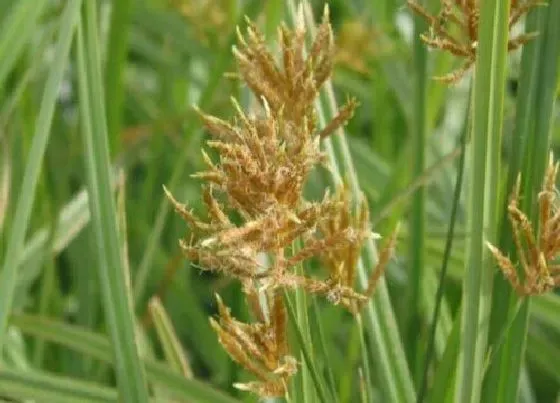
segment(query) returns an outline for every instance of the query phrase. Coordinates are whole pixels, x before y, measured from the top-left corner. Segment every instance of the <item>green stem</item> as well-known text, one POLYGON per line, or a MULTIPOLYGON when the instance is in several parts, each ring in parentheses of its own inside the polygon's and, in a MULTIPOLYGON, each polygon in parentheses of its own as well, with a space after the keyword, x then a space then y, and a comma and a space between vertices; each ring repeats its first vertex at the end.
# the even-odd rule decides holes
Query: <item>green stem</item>
POLYGON ((444 295, 445 282, 451 254, 458 208, 460 203, 461 192, 463 185, 463 180, 465 160, 466 139, 468 130, 465 126, 465 131, 461 136, 461 154, 457 169, 457 176, 455 185, 453 201, 445 247, 435 300, 436 300, 427 341, 428 345, 425 356, 421 381, 417 399, 417 403, 423 403, 427 391, 428 374, 435 348, 436 331, 439 317, 444 295))
POLYGON ((104 311, 108 329, 112 342, 115 361, 115 368, 120 399, 125 402, 143 403, 148 401, 149 395, 144 373, 144 368, 139 358, 135 330, 135 323, 130 295, 129 274, 125 266, 118 233, 116 208, 110 184, 110 161, 103 91, 101 80, 100 62, 98 42, 96 6, 95 2, 85 2, 83 17, 84 33, 80 24, 78 31, 77 57, 81 118, 90 209, 98 254, 98 270, 103 298, 104 311))
POLYGON ((111 17, 105 78, 107 117, 108 132, 110 141, 110 150, 114 156, 118 151, 122 121, 123 102, 125 93, 124 88, 124 74, 127 57, 128 34, 130 27, 130 22, 132 7, 132 0, 119 0, 112 3, 111 17))
MULTIPOLYGON (((410 255, 409 259, 410 265, 410 271, 408 285, 408 301, 406 310, 407 318, 406 324, 407 330, 406 341, 409 365, 414 370, 420 362, 418 358, 418 333, 421 328, 421 324, 419 307, 421 306, 421 288, 423 272, 425 264, 425 202, 426 196, 425 187, 421 186, 414 193, 412 203, 410 222, 410 255)), ((414 38, 413 52, 415 77, 414 122, 412 129, 413 160, 411 166, 412 170, 411 175, 413 181, 421 177, 425 170, 425 154, 427 130, 427 82, 428 78, 427 69, 427 53, 425 45, 420 36, 427 29, 425 19, 415 13, 413 34, 414 38)))
POLYGON ((508 30, 509 1, 489 0, 481 3, 480 32, 474 80, 473 115, 473 128, 467 163, 470 175, 470 184, 468 200, 468 229, 470 236, 468 244, 463 291, 463 305, 461 354, 458 363, 458 374, 455 401, 465 403, 474 403, 480 401, 484 359, 486 351, 492 284, 492 277, 485 240, 495 244, 498 212, 501 139, 504 100, 508 30))

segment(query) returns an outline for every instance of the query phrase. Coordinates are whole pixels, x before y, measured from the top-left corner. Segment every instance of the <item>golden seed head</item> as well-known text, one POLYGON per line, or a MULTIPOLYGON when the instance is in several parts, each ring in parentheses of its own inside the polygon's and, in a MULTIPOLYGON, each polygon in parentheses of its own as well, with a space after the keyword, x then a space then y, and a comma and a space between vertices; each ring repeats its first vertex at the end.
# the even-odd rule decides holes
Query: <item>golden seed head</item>
MULTIPOLYGON (((426 20, 430 27, 428 33, 421 35, 421 38, 428 47, 442 50, 464 59, 463 65, 456 70, 444 76, 434 78, 447 83, 454 83, 461 79, 465 74, 475 63, 479 37, 480 1, 466 0, 441 0, 441 8, 438 14, 433 15, 415 0, 407 0, 408 6, 417 14, 426 20)), ((521 17, 536 7, 545 4, 540 0, 511 1, 510 13, 508 23, 509 31, 518 22, 521 17)), ((511 35, 508 39, 508 51, 514 51, 535 37, 535 32, 516 36, 511 35)))
POLYGON ((349 99, 336 116, 322 128, 318 128, 314 104, 321 88, 332 73, 334 54, 333 34, 328 19, 327 7, 323 19, 308 53, 305 49, 305 33, 303 15, 293 31, 282 25, 279 31, 281 60, 279 61, 268 51, 264 37, 250 19, 245 35, 238 29, 238 46, 232 50, 239 66, 240 77, 252 91, 261 108, 253 115, 245 112, 236 100, 231 101, 236 112, 234 119, 227 121, 195 109, 211 137, 206 146, 217 156, 213 158, 203 151, 202 155, 206 169, 192 176, 203 181, 202 198, 206 208, 206 217, 198 217, 185 205, 180 203, 165 189, 166 194, 175 209, 186 222, 190 232, 179 242, 184 255, 204 270, 216 271, 240 280, 256 321, 249 324, 237 321, 217 295, 218 318, 209 320, 222 346, 233 359, 256 377, 257 381, 234 385, 263 397, 285 395, 288 380, 297 371, 297 361, 290 355, 286 332, 287 317, 281 289, 300 287, 311 293, 319 294, 355 313, 371 295, 393 249, 395 238, 391 238, 386 254, 381 253, 379 262, 364 293, 355 290, 355 269, 363 244, 372 234, 369 222, 369 210, 363 198, 357 211, 353 211, 348 189, 343 187, 330 197, 327 191, 322 201, 308 201, 302 192, 310 174, 317 165, 326 163, 326 157, 320 147, 320 140, 332 135, 351 118, 357 105, 355 99, 349 99), (321 279, 295 274, 293 269, 304 261, 319 256, 327 269, 325 278, 321 279), (303 247, 296 251, 292 247, 299 239, 303 247))
POLYGON ((513 238, 521 270, 519 274, 515 264, 496 247, 488 243, 487 245, 497 264, 519 296, 525 296, 542 294, 551 291, 555 288, 560 286, 560 265, 555 263, 560 253, 560 214, 558 194, 555 183, 559 168, 559 164, 554 162, 551 152, 548 166, 543 179, 542 189, 538 196, 539 213, 537 226, 533 224, 519 206, 520 188, 520 175, 511 194, 508 208, 509 218, 513 231, 513 238))

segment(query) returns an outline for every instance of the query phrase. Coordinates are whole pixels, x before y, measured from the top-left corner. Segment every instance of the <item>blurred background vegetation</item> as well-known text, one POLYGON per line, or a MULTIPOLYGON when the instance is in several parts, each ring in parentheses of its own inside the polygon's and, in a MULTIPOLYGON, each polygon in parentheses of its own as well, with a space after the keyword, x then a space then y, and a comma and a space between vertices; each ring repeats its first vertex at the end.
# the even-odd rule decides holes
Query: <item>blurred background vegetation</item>
MULTIPOLYGON (((231 383, 249 378, 221 349, 207 319, 215 313, 214 293, 219 292, 238 318, 248 318, 239 284, 204 272, 182 258, 177 240, 185 234, 185 224, 171 210, 161 188, 165 183, 180 201, 201 209, 199 183, 189 175, 203 168, 200 150, 206 135, 191 106, 224 118, 233 115, 230 96, 247 105, 250 101, 248 90, 226 74, 237 69, 231 53, 237 25, 243 27, 245 14, 256 22, 273 44, 279 23, 287 18, 283 0, 145 0, 93 1, 94 13, 86 1, 5 1, 0 3, 0 262, 11 262, 16 278, 2 277, 2 301, 10 312, 8 329, 1 337, 4 346, 0 376, 0 395, 48 401, 110 401, 117 398, 104 303, 100 252, 86 197, 88 156, 83 123, 87 118, 80 89, 80 74, 90 77, 91 127, 105 122, 110 162, 106 167, 116 205, 118 228, 126 258, 122 265, 131 274, 131 293, 142 354, 151 362, 147 377, 161 387, 158 401, 228 401, 225 395, 248 401, 256 400, 232 388, 231 383), (38 163, 36 184, 24 179, 32 162, 38 163), (27 202, 32 204, 28 221, 15 211, 27 202), (19 228, 23 245, 9 246, 19 228), (37 138, 43 138, 46 145, 43 156, 37 138), (85 37, 83 50, 77 43, 79 35, 85 37), (171 357, 185 358, 177 364, 171 357), (180 352, 169 352, 180 344, 180 352)), ((337 50, 333 83, 338 101, 354 95, 361 105, 345 131, 361 186, 369 201, 376 233, 388 234, 398 221, 411 222, 414 191, 424 185, 425 226, 420 244, 414 242, 414 226, 402 225, 396 256, 385 275, 413 379, 419 383, 451 210, 462 136, 468 129, 469 77, 450 87, 428 78, 449 72, 460 63, 442 52, 425 52, 424 142, 418 143, 416 80, 418 74, 412 13, 401 0, 334 0, 329 2, 337 50), (422 249, 423 268, 417 295, 410 288, 411 267, 418 259, 417 247, 422 249), (425 157, 420 170, 413 162, 421 147, 425 157)), ((518 399, 523 402, 556 402, 560 385, 560 296, 553 293, 533 299, 518 399)), ((360 401, 360 339, 353 317, 317 298, 319 319, 325 336, 324 347, 340 401, 360 401)), ((457 210, 455 234, 435 350, 440 359, 460 304, 466 236, 464 191, 457 210)), ((504 160, 512 153, 521 62, 520 51, 508 56, 502 146, 504 160)), ((560 137, 560 111, 556 102, 549 117, 553 147, 560 137)), ((319 196, 326 185, 325 172, 316 171, 307 190, 319 196)), ((560 94, 556 60, 554 81, 537 84, 550 90, 557 101, 560 94)), ((312 1, 315 16, 320 16, 325 2, 312 1)), ((439 1, 431 1, 430 8, 437 11, 439 1)), ((374 379, 376 366, 370 363, 374 379)))

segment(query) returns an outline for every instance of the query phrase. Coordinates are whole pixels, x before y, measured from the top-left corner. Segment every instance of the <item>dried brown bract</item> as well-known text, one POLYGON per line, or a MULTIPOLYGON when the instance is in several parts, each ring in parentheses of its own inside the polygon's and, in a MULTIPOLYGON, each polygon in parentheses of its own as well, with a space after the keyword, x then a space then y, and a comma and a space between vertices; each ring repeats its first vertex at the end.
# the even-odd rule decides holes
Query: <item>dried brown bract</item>
MULTIPOLYGON (((341 187, 334 198, 338 203, 336 212, 319 224, 319 231, 324 240, 337 240, 339 247, 317 248, 319 257, 328 273, 328 279, 322 283, 315 280, 307 282, 306 287, 310 292, 326 294, 334 304, 341 304, 353 313, 357 313, 366 301, 372 296, 378 281, 384 272, 395 246, 398 227, 394 232, 380 252, 377 265, 371 272, 367 288, 363 293, 356 291, 356 269, 363 245, 368 238, 377 236, 370 227, 369 210, 366 200, 362 198, 356 215, 352 213, 349 191, 346 187, 341 187)), ((313 243, 318 241, 312 240, 307 248, 312 248, 313 243)))
POLYGON ((558 193, 555 182, 559 167, 558 163, 554 163, 552 154, 551 154, 548 168, 546 172, 542 190, 539 194, 539 209, 538 232, 536 236, 533 225, 525 214, 519 209, 518 204, 520 188, 520 176, 511 196, 508 211, 513 231, 513 236, 520 265, 523 271, 523 278, 520 279, 515 266, 499 249, 489 243, 487 245, 494 256, 500 268, 519 296, 537 295, 548 292, 560 286, 560 265, 556 263, 560 250, 560 213, 558 193))
MULTIPOLYGON (((441 0, 442 7, 439 13, 435 15, 430 14, 426 9, 415 0, 408 0, 407 3, 412 10, 423 17, 428 23, 430 27, 429 33, 421 35, 422 39, 429 47, 446 51, 465 60, 462 66, 455 71, 443 76, 434 78, 447 83, 459 81, 475 62, 479 38, 479 25, 480 7, 479 0, 441 0)), ((511 4, 508 25, 510 30, 520 19, 524 15, 534 8, 541 5, 546 4, 539 0, 511 0, 511 4)), ((528 33, 508 38, 508 51, 515 50, 535 37, 536 33, 528 33)))
POLYGON ((263 311, 260 304, 252 304, 252 308, 257 309, 255 316, 260 320, 256 323, 248 324, 239 321, 232 317, 229 309, 223 303, 220 297, 216 295, 219 315, 218 321, 212 318, 210 320, 211 325, 218 334, 219 342, 235 361, 258 378, 259 382, 240 383, 233 385, 239 389, 251 391, 262 397, 277 397, 286 394, 287 380, 297 372, 297 361, 288 352, 286 329, 286 313, 284 304, 281 294, 268 294, 267 304, 270 308, 270 315, 266 315, 263 311), (269 320, 264 319, 269 316, 269 320))

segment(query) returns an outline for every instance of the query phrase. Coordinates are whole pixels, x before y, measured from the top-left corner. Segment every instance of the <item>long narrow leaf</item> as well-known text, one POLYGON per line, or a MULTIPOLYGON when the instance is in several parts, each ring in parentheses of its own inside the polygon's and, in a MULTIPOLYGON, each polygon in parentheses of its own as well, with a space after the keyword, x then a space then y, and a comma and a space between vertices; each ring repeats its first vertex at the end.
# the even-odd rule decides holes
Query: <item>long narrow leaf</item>
MULTIPOLYGON (((106 336, 92 332, 74 325, 70 325, 47 319, 31 316, 19 315, 12 317, 11 323, 19 328, 24 333, 56 343, 107 363, 112 363, 112 344, 106 336)), ((143 363, 150 381, 158 383, 174 396, 188 401, 204 403, 235 403, 236 400, 225 395, 206 384, 199 381, 185 378, 164 364, 152 360, 144 359, 143 363)))
POLYGON ((79 381, 56 375, 37 372, 25 371, 19 371, 3 368, 0 371, 0 395, 16 399, 36 399, 36 401, 47 402, 47 401, 65 403, 72 403, 77 402, 86 403, 117 402, 117 394, 115 390, 110 388, 104 387, 87 382, 79 381))
POLYGON ((49 3, 47 0, 39 0, 31 2, 25 1, 12 3, 13 7, 9 16, 4 19, 5 23, 0 34, 0 60, 3 60, 0 64, 0 88, 4 86, 4 82, 9 73, 13 68, 17 60, 21 55, 25 47, 35 32, 34 29, 39 18, 49 3))
POLYGON ((97 40, 97 29, 96 4, 88 1, 85 5, 85 44, 81 24, 78 31, 78 60, 80 104, 84 140, 86 169, 88 181, 89 201, 98 252, 98 267, 106 317, 115 355, 116 372, 120 398, 124 401, 142 403, 148 401, 148 391, 142 367, 138 355, 132 306, 129 293, 128 274, 125 267, 119 240, 115 204, 110 187, 110 168, 107 132, 102 90, 99 55, 97 40))
POLYGON ((486 351, 492 284, 492 273, 488 265, 485 241, 495 242, 499 195, 498 188, 499 184, 501 141, 505 86, 508 31, 509 1, 490 0, 480 3, 481 9, 479 39, 474 81, 473 110, 473 128, 467 163, 470 174, 468 202, 468 229, 470 234, 463 286, 461 346, 461 353, 458 363, 458 374, 455 401, 465 403, 476 403, 480 401, 483 372, 483 362, 486 351))

